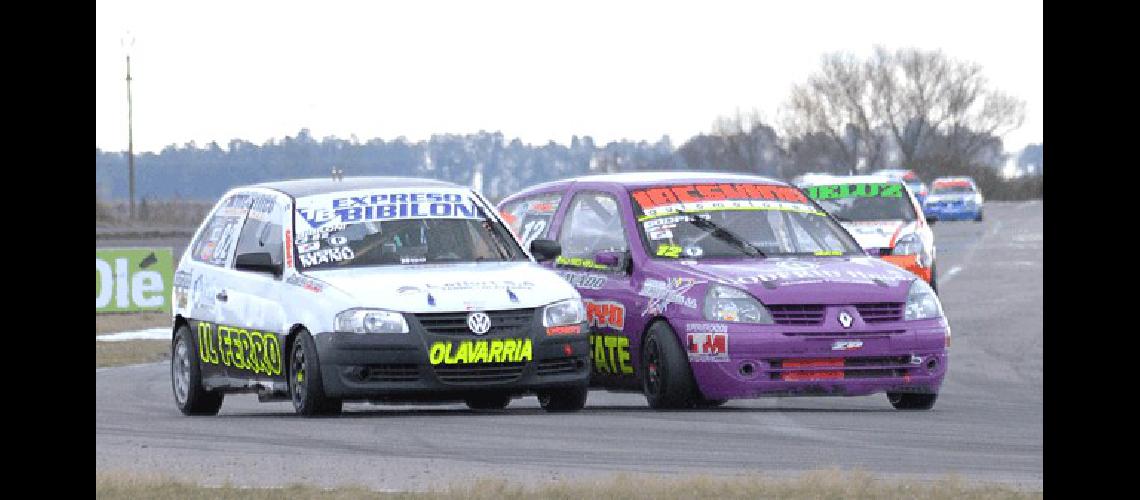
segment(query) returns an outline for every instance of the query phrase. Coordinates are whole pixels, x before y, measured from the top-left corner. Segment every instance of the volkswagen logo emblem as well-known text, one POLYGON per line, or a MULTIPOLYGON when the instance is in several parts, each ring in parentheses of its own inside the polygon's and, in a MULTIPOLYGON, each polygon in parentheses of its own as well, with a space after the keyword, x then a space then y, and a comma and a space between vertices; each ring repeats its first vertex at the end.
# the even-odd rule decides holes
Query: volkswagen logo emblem
POLYGON ((838 320, 843 328, 850 328, 853 322, 853 318, 848 312, 844 310, 838 314, 838 320))
POLYGON ((479 335, 485 335, 490 329, 491 325, 491 321, 488 315, 482 312, 472 312, 467 317, 467 324, 472 333, 479 335))

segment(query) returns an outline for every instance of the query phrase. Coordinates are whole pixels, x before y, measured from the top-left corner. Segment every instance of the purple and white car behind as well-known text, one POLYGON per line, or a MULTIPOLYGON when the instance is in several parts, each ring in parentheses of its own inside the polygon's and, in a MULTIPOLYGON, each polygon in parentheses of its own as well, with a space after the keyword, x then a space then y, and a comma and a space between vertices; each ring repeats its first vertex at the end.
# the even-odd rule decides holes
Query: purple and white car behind
POLYGON ((893 406, 900 409, 932 409, 947 370, 950 329, 937 297, 924 281, 889 263, 868 256, 844 229, 798 189, 779 181, 756 176, 673 172, 589 176, 537 185, 504 199, 497 208, 525 246, 561 247, 561 256, 545 262, 579 290, 586 305, 593 364, 592 387, 642 391, 653 408, 716 406, 730 399, 770 396, 858 396, 885 392, 893 406))

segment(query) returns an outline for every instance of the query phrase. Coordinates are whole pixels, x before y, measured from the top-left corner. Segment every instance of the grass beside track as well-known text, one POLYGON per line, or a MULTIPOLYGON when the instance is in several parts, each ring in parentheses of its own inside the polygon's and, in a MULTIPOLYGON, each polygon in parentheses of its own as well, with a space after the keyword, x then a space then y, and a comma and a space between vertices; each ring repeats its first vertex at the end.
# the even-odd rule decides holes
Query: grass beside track
POLYGON ((146 312, 142 313, 130 313, 116 314, 108 313, 96 315, 96 335, 146 329, 158 327, 170 327, 172 323, 170 313, 160 312, 146 312))
POLYGON ((825 470, 809 472, 796 477, 776 478, 759 475, 732 477, 690 476, 680 478, 640 475, 619 474, 607 479, 566 481, 530 487, 499 480, 481 480, 442 490, 423 492, 379 492, 360 487, 344 487, 329 489, 294 484, 276 488, 251 488, 228 485, 211 487, 157 477, 96 472, 96 497, 108 499, 129 498, 180 499, 186 498, 249 500, 287 498, 353 499, 360 498, 389 499, 567 499, 594 498, 633 499, 693 499, 700 498, 749 499, 878 499, 882 498, 967 499, 1041 499, 1044 493, 1021 491, 1005 485, 969 482, 959 477, 948 477, 933 481, 880 479, 869 473, 825 470))
POLYGON ((96 367, 122 366, 160 361, 169 359, 170 342, 162 340, 132 340, 130 341, 110 342, 96 341, 96 367))

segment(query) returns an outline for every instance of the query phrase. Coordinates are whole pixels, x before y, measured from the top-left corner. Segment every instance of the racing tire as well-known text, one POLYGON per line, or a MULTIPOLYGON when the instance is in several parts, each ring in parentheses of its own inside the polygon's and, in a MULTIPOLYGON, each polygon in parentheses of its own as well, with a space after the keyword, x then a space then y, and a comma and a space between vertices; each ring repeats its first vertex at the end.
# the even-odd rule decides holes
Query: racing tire
POLYGON ((327 397, 324 391, 322 374, 320 368, 319 357, 315 344, 310 333, 303 329, 297 334, 289 356, 289 390, 296 414, 308 417, 340 414, 342 407, 342 400, 327 397))
POLYGON ((197 339, 190 331, 188 325, 182 325, 176 330, 171 350, 171 374, 172 388, 176 404, 181 412, 186 416, 203 415, 216 415, 219 411, 224 399, 224 394, 219 391, 208 391, 203 388, 201 370, 198 355, 197 339))
POLYGON ((930 286, 937 296, 938 293, 937 278, 937 267, 935 262, 931 268, 931 277, 930 286))
POLYGON ((984 214, 981 212, 979 212, 975 218, 974 221, 977 222, 982 222, 984 219, 984 214))
POLYGON ((564 388, 541 391, 538 394, 539 403, 543 410, 552 413, 562 413, 577 412, 584 408, 588 395, 588 386, 579 386, 581 387, 564 388))
POLYGON ((936 401, 938 394, 902 393, 887 393, 888 398, 893 407, 898 410, 928 410, 932 409, 936 401))
POLYGON ((480 394, 465 399, 466 405, 473 410, 501 410, 507 407, 511 401, 511 396, 507 393, 489 393, 485 394, 480 394))
POLYGON ((686 352, 682 348, 673 329, 664 321, 653 324, 645 338, 642 351, 642 388, 650 407, 654 409, 684 409, 692 407, 695 397, 696 389, 686 352))

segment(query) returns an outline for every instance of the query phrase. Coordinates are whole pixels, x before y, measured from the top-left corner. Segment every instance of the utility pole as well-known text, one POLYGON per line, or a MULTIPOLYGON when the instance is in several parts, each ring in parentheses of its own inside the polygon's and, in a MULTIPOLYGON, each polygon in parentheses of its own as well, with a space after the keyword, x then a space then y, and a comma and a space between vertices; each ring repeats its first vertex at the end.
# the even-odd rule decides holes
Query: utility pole
MULTIPOLYGON (((130 55, 129 48, 126 56, 127 70, 126 78, 128 95, 128 154, 129 176, 129 219, 134 220, 136 216, 135 199, 135 174, 133 148, 133 105, 131 91, 130 55)), ((133 48, 134 40, 132 36, 129 42, 129 46, 133 48)))

